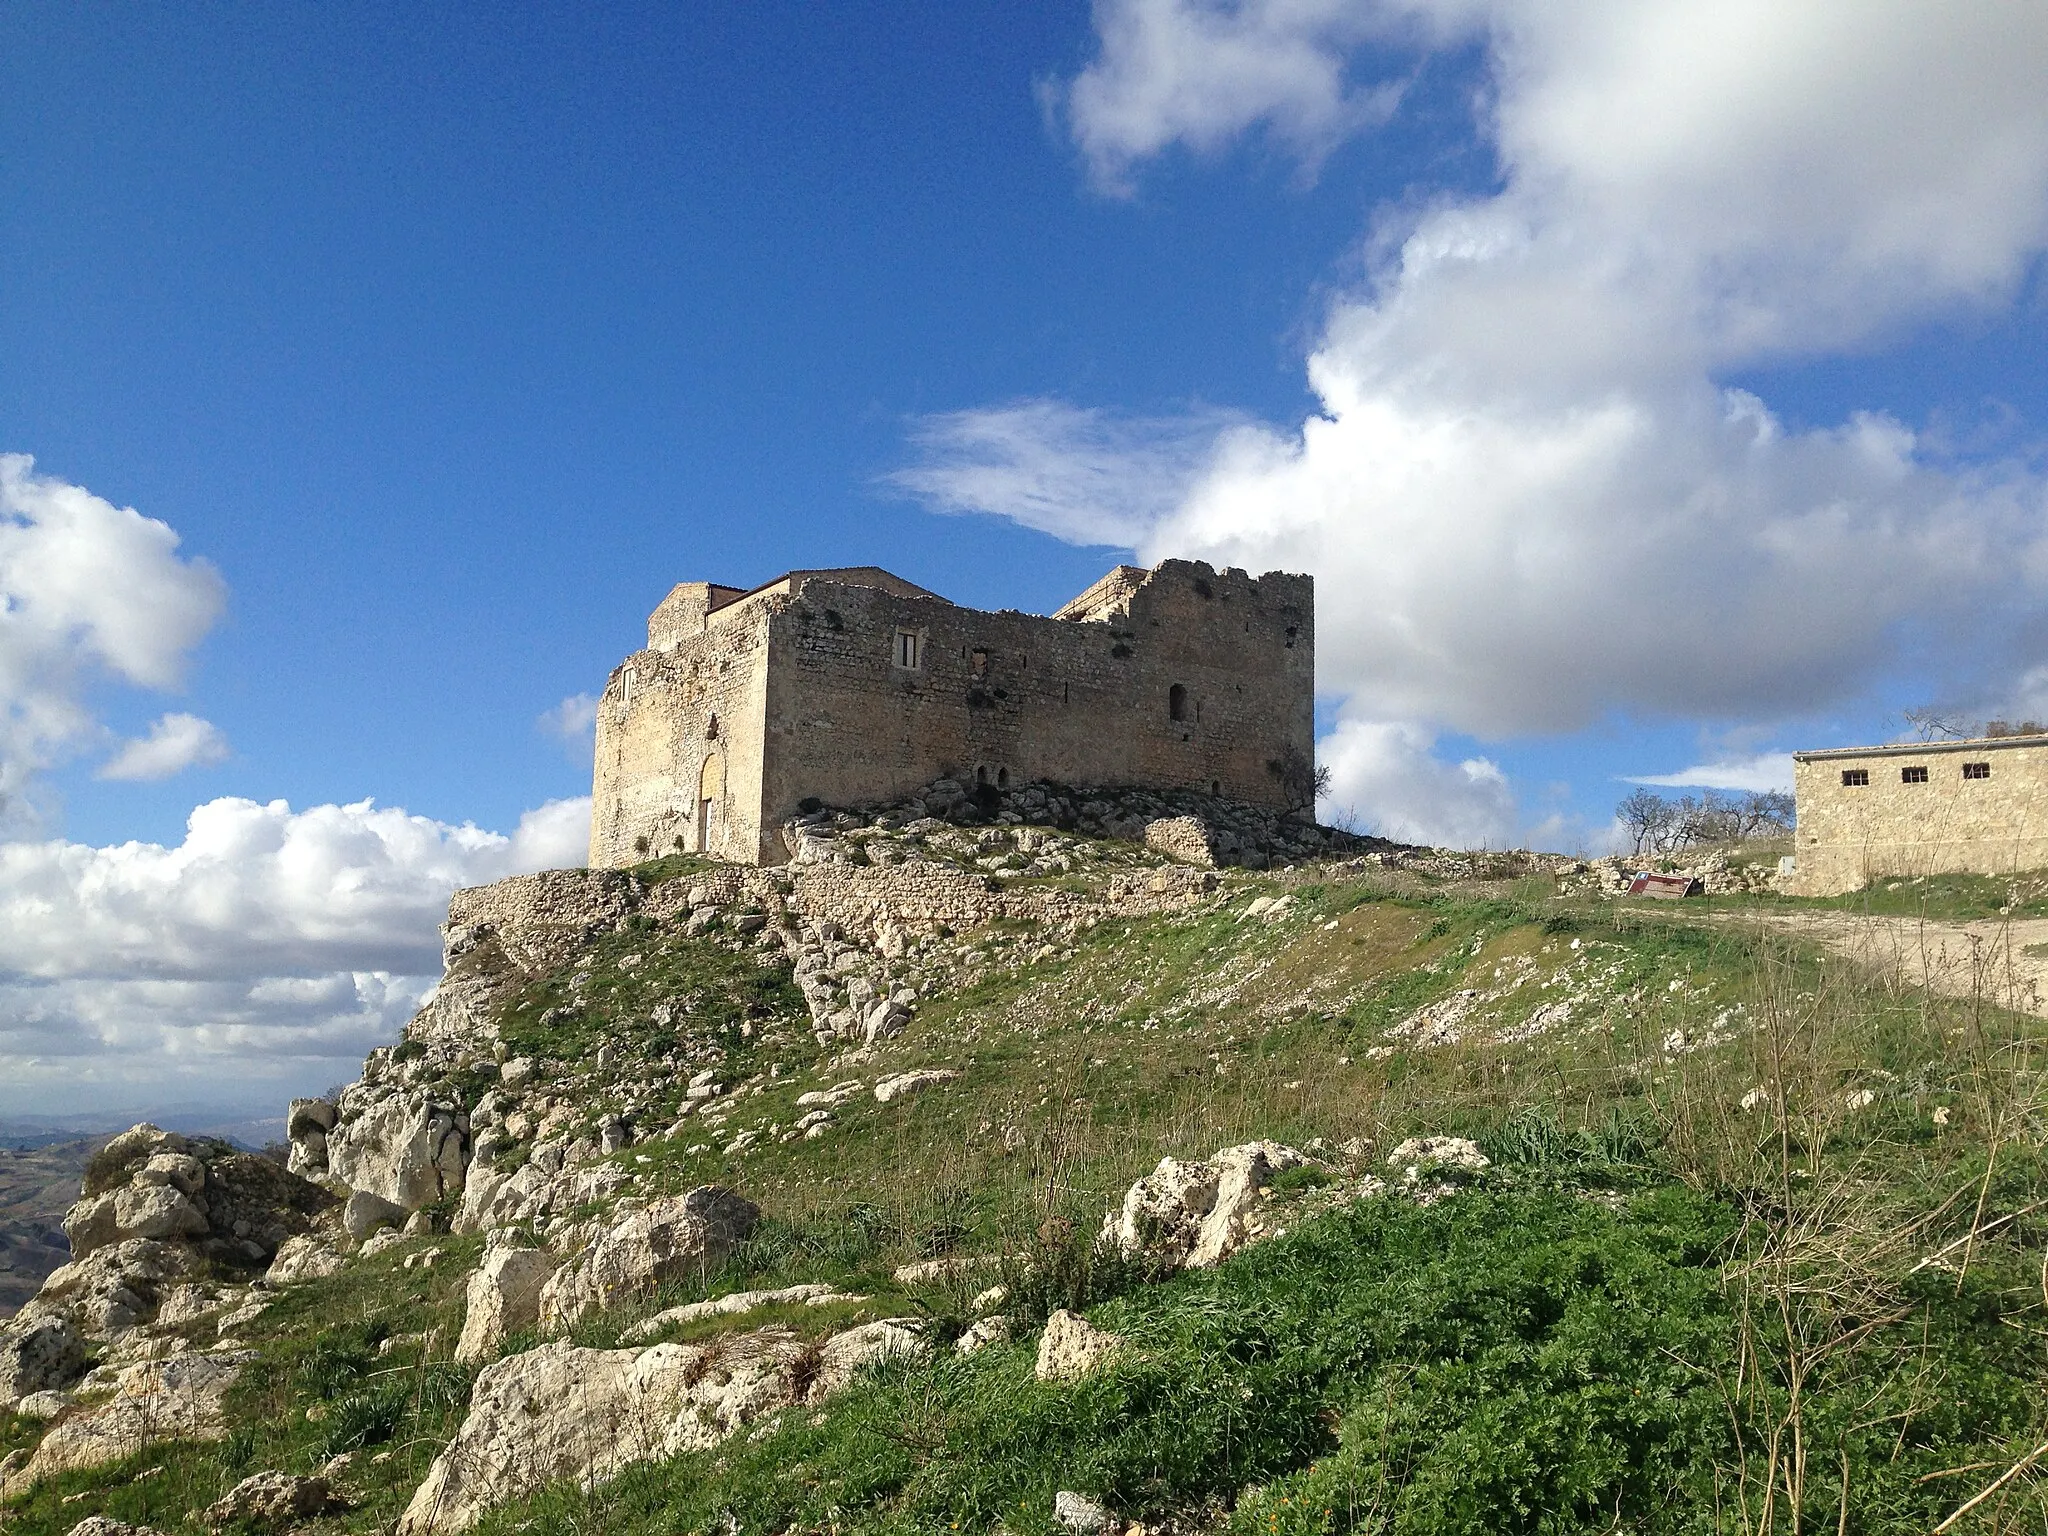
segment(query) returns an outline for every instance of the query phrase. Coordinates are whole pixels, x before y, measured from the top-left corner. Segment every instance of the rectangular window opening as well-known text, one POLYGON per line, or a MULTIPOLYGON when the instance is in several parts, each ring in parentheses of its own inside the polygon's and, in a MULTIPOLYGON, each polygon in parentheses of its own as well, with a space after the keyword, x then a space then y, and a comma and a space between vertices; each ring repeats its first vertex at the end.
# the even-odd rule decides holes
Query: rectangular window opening
POLYGON ((1844 787, 1863 787, 1869 784, 1869 774, 1867 769, 1846 769, 1842 771, 1841 782, 1844 787))
POLYGON ((1962 765, 1962 777, 1966 780, 1977 780, 1988 779, 1991 775, 1991 765, 1987 762, 1967 762, 1962 765))
POLYGON ((1901 772, 1901 782, 1909 784, 1919 784, 1928 782, 1929 776, 1928 768, 1923 765, 1902 767, 1901 772))
POLYGON ((901 668, 914 670, 920 666, 920 634, 913 630, 897 630, 895 638, 895 664, 901 668))

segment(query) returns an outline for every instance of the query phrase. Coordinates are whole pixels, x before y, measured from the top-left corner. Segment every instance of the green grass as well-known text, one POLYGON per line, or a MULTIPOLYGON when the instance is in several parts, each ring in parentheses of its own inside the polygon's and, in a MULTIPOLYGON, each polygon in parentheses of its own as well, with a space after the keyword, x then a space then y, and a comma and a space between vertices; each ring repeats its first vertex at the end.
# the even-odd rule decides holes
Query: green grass
MULTIPOLYGON (((1051 1534, 1054 1491, 1086 1492, 1129 1518, 1264 1532, 1384 1531, 1462 1533, 1732 1530, 1760 1512, 1772 1428, 1788 1401, 1783 1376, 1746 1353, 1745 1320, 1723 1281, 1723 1261, 1742 1250, 1744 1223, 1732 1205, 1663 1184, 1616 1211, 1562 1188, 1497 1182, 1428 1207, 1385 1198, 1342 1208, 1214 1273, 1131 1290, 1094 1313, 1128 1342, 1111 1369, 1071 1387, 1032 1381, 1030 1343, 883 1371, 818 1415, 787 1415, 773 1431, 666 1464, 638 1467, 594 1493, 560 1487, 490 1516, 485 1532, 986 1531, 1051 1534)), ((1998 1322, 2008 1305, 1989 1279, 1955 1294, 1933 1285, 1866 1350, 1891 1349, 1887 1370, 1830 1369, 1805 1382, 1807 1420, 1828 1457, 1801 1487, 1804 1521, 1833 1528, 1846 1456, 1852 1530, 1925 1531, 1955 1500, 1932 1472, 2017 1454, 2038 1425, 2039 1342, 1998 1322)))
POLYGON ((2048 877, 2038 872, 2014 876, 1947 874, 1912 877, 1879 877, 1862 890, 1829 898, 1773 898, 1773 903, 1794 911, 1803 908, 1946 921, 1971 921, 2006 917, 2035 918, 2048 917, 2048 877))
MULTIPOLYGON (((1104 1378, 1067 1389, 1030 1381, 1030 1343, 886 1372, 825 1410, 587 1494, 558 1489, 493 1517, 493 1528, 602 1532, 1050 1530, 1051 1494, 1061 1486, 1104 1497, 1124 1515, 1247 1531, 1777 1531, 1838 1526, 1847 1460, 1849 1531, 1925 1530, 2048 1435, 2040 1213, 2021 1214, 1916 1274, 1919 1260, 2042 1198, 2048 1130, 2039 1019, 1887 987, 1715 902, 1649 907, 1554 897, 1549 881, 1272 880, 1233 876, 1212 904, 1169 915, 1116 917, 1066 942, 1072 957, 1032 959, 1048 936, 1021 922, 952 937, 979 977, 925 999, 906 1035, 851 1063, 815 1046, 786 968, 664 924, 636 923, 501 1002, 507 1043, 598 1118, 614 1082, 714 1065, 725 1083, 750 1085, 718 1139, 693 1130, 618 1154, 655 1188, 725 1181, 762 1203, 763 1225, 723 1266, 576 1329, 577 1342, 604 1345, 656 1309, 734 1291, 825 1280, 868 1300, 691 1325, 674 1338, 780 1321, 813 1335, 877 1316, 925 1316, 941 1344, 966 1322, 973 1293, 1000 1277, 1027 1325, 1055 1306, 1084 1307, 1141 1346, 1104 1378), (1366 1147, 1356 1167, 1287 1176, 1277 1198, 1326 1213, 1215 1273, 1165 1282, 1091 1252, 1103 1212, 1162 1155, 1195 1156, 1250 1138, 1366 1147), (1498 1169, 1452 1201, 1343 1203, 1336 1178, 1373 1170, 1404 1136, 1474 1135, 1498 1169), (792 1126, 801 1092, 921 1065, 958 1070, 944 1088, 882 1106, 863 1090, 822 1137, 719 1153, 735 1130, 792 1126), (898 1264, 944 1254, 1005 1255, 1001 1269, 919 1288, 895 1283, 898 1264), (1472 995, 1457 1031, 1430 1044, 1401 1033, 1419 1009, 1472 995), (1294 907, 1271 923, 1242 916, 1250 896, 1287 890, 1294 907)), ((447 1365, 476 1242, 436 1238, 284 1294, 250 1331, 263 1356, 234 1394, 235 1431, 224 1445, 159 1447, 122 1468, 60 1477, 7 1510, 8 1529, 56 1536, 97 1511, 196 1536, 193 1514, 248 1470, 308 1470, 350 1448, 359 1506, 321 1529, 387 1528, 458 1419, 467 1375, 447 1365), (401 1270, 397 1259, 431 1243, 452 1250, 436 1270, 401 1270)), ((1996 1505, 2005 1524, 2042 1523, 2030 1477, 1996 1505)), ((675 1112, 670 1089, 643 1104, 643 1129, 675 1112)), ((0 1449, 27 1442, 35 1427, 0 1419, 0 1449)))

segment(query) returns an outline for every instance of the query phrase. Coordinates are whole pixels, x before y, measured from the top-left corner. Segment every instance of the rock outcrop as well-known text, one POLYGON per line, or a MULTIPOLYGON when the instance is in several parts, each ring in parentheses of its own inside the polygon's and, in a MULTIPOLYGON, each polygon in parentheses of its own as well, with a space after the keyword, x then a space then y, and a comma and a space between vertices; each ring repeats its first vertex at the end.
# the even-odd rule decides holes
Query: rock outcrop
POLYGON ((471 1363, 495 1356, 506 1337, 539 1324, 542 1288, 553 1276, 561 1260, 545 1250, 500 1246, 490 1249, 468 1282, 464 1326, 454 1355, 458 1362, 471 1363))
POLYGON ((717 1265, 755 1228, 760 1212, 752 1202, 716 1186, 702 1186, 680 1197, 658 1200, 617 1220, 547 1281, 540 1298, 540 1325, 551 1330, 565 1328, 588 1315, 648 1294, 665 1282, 688 1275, 701 1275, 717 1265))
POLYGON ((219 1440, 226 1432, 222 1400, 251 1351, 182 1354, 132 1365, 116 1375, 114 1396, 59 1421, 43 1436, 27 1466, 8 1485, 26 1487, 54 1473, 113 1462, 159 1442, 170 1440, 219 1440))
POLYGON ((358 1084, 343 1092, 340 1108, 342 1117, 326 1137, 327 1174, 352 1190, 371 1194, 410 1213, 462 1188, 470 1151, 468 1115, 459 1108, 438 1102, 423 1093, 358 1084))
POLYGON ((1264 1140, 1224 1149, 1201 1161, 1163 1158, 1154 1172, 1130 1186, 1120 1208, 1106 1216, 1100 1242, 1128 1259, 1147 1259, 1175 1268, 1211 1268, 1262 1235, 1261 1217, 1274 1174, 1309 1162, 1304 1153, 1264 1140))
POLYGON ((1041 1338, 1035 1366, 1035 1377, 1042 1381, 1073 1381, 1089 1375, 1108 1361, 1121 1346, 1122 1340, 1116 1335, 1097 1328, 1079 1315, 1066 1310, 1057 1310, 1048 1318, 1041 1338))
POLYGON ((242 1266, 267 1263, 284 1240, 306 1231, 334 1199, 326 1191, 264 1158, 216 1141, 187 1138, 144 1123, 116 1137, 91 1161, 80 1201, 68 1212, 64 1223, 75 1263, 103 1248, 138 1240, 188 1245, 208 1260, 242 1266))
MULTIPOLYGON (((71 1385, 86 1371, 86 1341, 116 1341, 155 1321, 167 1306, 166 1324, 188 1321, 224 1304, 223 1276, 255 1274, 285 1244, 309 1231, 336 1203, 329 1193, 268 1160, 215 1141, 187 1138, 144 1124, 114 1137, 89 1165, 79 1200, 64 1221, 74 1257, 45 1278, 37 1294, 0 1328, 0 1404, 71 1385)), ((146 1411, 130 1402, 132 1391, 119 1398, 105 1432, 118 1438, 125 1423, 146 1411)), ((96 1421, 95 1415, 82 1415, 59 1427, 96 1421)), ((176 1396, 176 1376, 165 1390, 176 1396)))
POLYGON ((325 1478, 269 1471, 249 1476, 203 1512, 201 1519, 211 1527, 242 1526, 277 1528, 293 1526, 344 1506, 325 1478))
POLYGON ((486 1509, 564 1477, 592 1487, 633 1462, 710 1446, 763 1417, 792 1405, 814 1403, 845 1386, 861 1368, 889 1357, 919 1354, 926 1346, 913 1330, 897 1322, 867 1324, 814 1346, 786 1329, 764 1329, 699 1345, 658 1344, 643 1350, 582 1348, 560 1340, 500 1361, 479 1374, 464 1424, 431 1468, 399 1523, 400 1536, 456 1531, 471 1526, 486 1509))

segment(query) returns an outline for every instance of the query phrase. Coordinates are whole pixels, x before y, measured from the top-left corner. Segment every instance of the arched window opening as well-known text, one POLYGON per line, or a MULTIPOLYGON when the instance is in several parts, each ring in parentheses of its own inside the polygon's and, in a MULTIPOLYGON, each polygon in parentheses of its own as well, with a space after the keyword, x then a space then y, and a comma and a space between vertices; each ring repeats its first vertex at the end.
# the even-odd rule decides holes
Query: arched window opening
POLYGON ((998 788, 1007 788, 1009 780, 1009 775, 1007 767, 998 767, 996 782, 998 788))
POLYGON ((989 780, 986 765, 978 765, 976 769, 976 786, 985 786, 989 780))
POLYGON ((1175 722, 1185 722, 1189 717, 1187 690, 1184 685, 1176 683, 1169 689, 1169 711, 1170 719, 1175 722))
POLYGON ((696 852, 710 853, 719 837, 721 804, 724 796, 724 771, 722 759, 717 754, 708 754, 702 766, 699 778, 696 824, 696 852))

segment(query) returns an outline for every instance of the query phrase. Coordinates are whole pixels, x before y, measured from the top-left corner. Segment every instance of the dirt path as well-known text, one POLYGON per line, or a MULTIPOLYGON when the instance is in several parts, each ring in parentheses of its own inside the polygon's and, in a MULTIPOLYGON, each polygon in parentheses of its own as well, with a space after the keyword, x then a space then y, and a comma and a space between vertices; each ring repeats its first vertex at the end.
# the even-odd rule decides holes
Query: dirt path
POLYGON ((1957 997, 1981 996, 2005 1006, 2048 1018, 2048 919, 1992 919, 1968 922, 1811 911, 1765 915, 1766 922, 1905 983, 1957 997))

